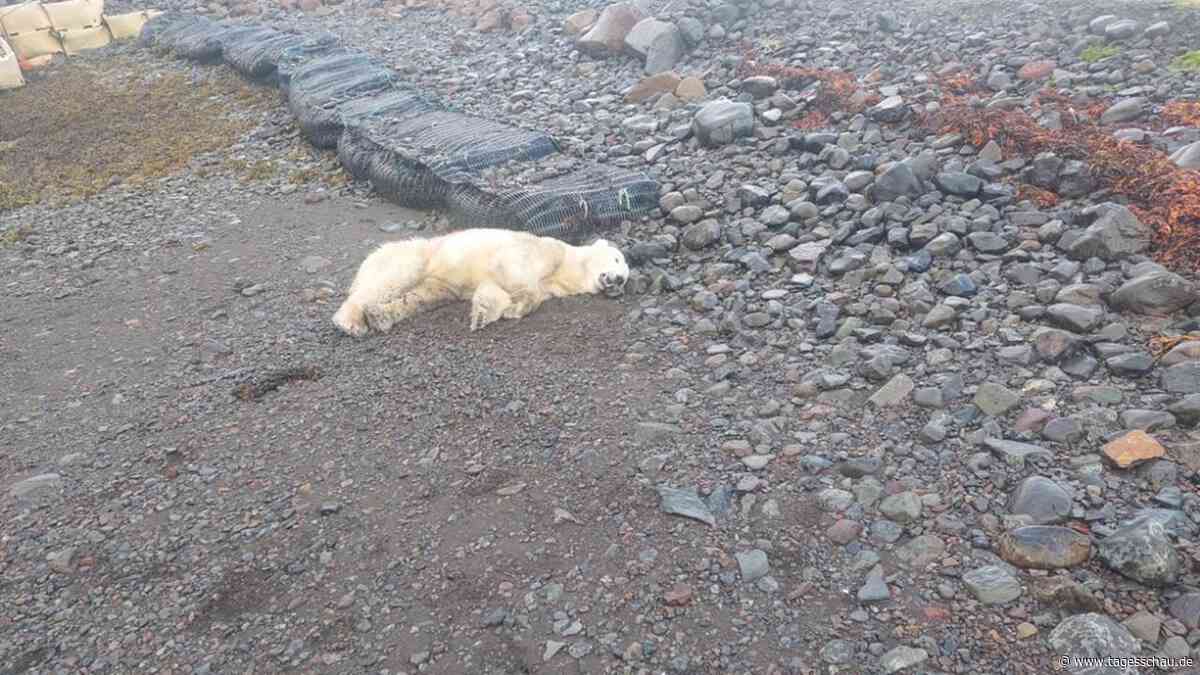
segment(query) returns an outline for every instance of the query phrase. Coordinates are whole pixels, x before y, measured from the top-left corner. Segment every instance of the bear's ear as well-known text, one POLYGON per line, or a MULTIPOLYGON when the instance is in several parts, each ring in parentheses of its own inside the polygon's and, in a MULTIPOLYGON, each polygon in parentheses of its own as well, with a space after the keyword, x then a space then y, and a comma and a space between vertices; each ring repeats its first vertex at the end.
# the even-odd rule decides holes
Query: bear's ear
POLYGON ((597 247, 610 247, 613 245, 607 239, 599 238, 592 242, 592 246, 597 247))

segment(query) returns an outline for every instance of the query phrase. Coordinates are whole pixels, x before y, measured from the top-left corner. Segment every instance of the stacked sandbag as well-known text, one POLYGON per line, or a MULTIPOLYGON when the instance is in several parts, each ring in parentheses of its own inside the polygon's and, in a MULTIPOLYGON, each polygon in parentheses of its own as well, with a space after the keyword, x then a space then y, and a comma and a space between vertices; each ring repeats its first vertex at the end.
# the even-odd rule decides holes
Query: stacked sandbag
POLYGON ((25 84, 16 54, 4 39, 0 37, 0 90, 5 90, 19 88, 25 84))
POLYGON ((41 3, 50 20, 54 31, 62 44, 63 52, 69 56, 77 54, 85 50, 103 47, 111 43, 112 37, 103 21, 103 0, 63 0, 59 2, 41 3))
POLYGON ((658 184, 642 172, 597 165, 564 156, 557 142, 548 134, 453 110, 401 80, 395 70, 366 53, 341 45, 331 34, 299 35, 249 23, 219 22, 183 13, 157 17, 144 24, 139 44, 183 58, 206 60, 222 59, 245 76, 279 86, 305 137, 317 148, 336 148, 339 161, 354 178, 368 181, 381 196, 406 207, 446 209, 462 223, 506 227, 576 242, 657 206, 658 184))
POLYGON ((152 10, 140 10, 116 15, 102 14, 102 20, 114 41, 122 41, 138 37, 146 23, 163 12, 152 10))
POLYGON ((50 55, 63 53, 64 49, 49 16, 41 3, 34 1, 0 8, 0 29, 2 36, 11 47, 19 59, 30 60, 50 55))

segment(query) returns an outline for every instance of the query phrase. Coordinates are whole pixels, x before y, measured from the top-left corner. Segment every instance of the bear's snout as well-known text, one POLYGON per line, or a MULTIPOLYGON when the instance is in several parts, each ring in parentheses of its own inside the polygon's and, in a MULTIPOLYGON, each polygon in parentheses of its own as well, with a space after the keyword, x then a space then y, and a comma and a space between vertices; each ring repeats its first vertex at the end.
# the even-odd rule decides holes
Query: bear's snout
POLYGON ((626 276, 618 273, 601 273, 599 277, 600 285, 605 294, 611 296, 617 296, 622 294, 626 280, 626 276))

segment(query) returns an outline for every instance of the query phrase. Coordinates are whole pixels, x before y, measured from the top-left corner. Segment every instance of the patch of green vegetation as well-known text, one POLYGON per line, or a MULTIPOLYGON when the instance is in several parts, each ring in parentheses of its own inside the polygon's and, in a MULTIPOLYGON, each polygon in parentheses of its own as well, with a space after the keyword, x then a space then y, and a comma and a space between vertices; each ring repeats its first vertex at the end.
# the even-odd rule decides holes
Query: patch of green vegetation
POLYGON ((145 63, 123 56, 73 61, 51 67, 43 76, 6 96, 0 126, 0 211, 42 202, 71 203, 91 196, 116 184, 152 187, 163 177, 185 169, 196 156, 230 147, 254 126, 253 116, 237 115, 238 111, 267 109, 277 104, 272 89, 248 84, 226 68, 189 76, 185 68, 169 66, 166 73, 147 73, 145 63))
POLYGON ((1183 54, 1175 58, 1170 64, 1169 68, 1176 71, 1191 72, 1200 71, 1200 50, 1195 50, 1183 54))
POLYGON ((1182 10, 1195 9, 1200 8, 1200 0, 1173 0, 1173 6, 1177 9, 1182 10))
POLYGON ((1093 44, 1085 49, 1080 56, 1081 60, 1090 64, 1116 55, 1121 51, 1115 45, 1105 45, 1093 44))

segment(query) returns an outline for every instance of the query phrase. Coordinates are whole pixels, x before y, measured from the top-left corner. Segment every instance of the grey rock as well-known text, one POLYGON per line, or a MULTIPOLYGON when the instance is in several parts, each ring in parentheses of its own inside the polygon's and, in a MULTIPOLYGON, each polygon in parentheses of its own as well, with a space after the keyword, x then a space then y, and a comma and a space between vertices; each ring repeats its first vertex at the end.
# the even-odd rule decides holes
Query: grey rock
POLYGON ((1133 20, 1126 19, 1116 21, 1108 24, 1105 28, 1104 34, 1107 39, 1115 41, 1124 40, 1134 36, 1138 32, 1139 24, 1133 20))
POLYGON ((972 197, 976 196, 983 187, 983 181, 976 177, 964 172, 943 172, 936 175, 935 182, 939 189, 946 193, 957 196, 972 197))
POLYGON ((1009 502, 1009 511, 1014 514, 1029 516, 1035 525, 1043 525, 1059 523, 1066 519, 1071 514, 1072 496, 1068 491, 1051 479, 1041 476, 1030 476, 1021 482, 1013 492, 1009 502))
POLYGON ((1136 216, 1121 204, 1105 203, 1101 216, 1081 234, 1067 245, 1067 252, 1073 259, 1084 260, 1094 257, 1109 261, 1116 260, 1130 255, 1144 252, 1149 246, 1150 233, 1148 228, 1138 220, 1136 216))
POLYGON ((1101 116, 1101 124, 1115 124, 1134 120, 1142 116, 1145 111, 1146 100, 1140 97, 1132 97, 1120 101, 1104 111, 1101 116))
POLYGON ((1195 394, 1200 394, 1200 362, 1192 361, 1175 364, 1168 367, 1162 371, 1161 382, 1163 389, 1171 393, 1188 395, 1195 394))
POLYGON ((886 583, 882 566, 877 564, 869 573, 865 582, 858 592, 858 598, 860 602, 867 603, 884 601, 890 599, 890 592, 886 583))
POLYGON ((913 198, 920 196, 924 191, 920 180, 909 163, 905 162, 895 162, 877 177, 871 189, 874 200, 878 202, 893 201, 902 196, 913 198))
POLYGON ((720 242, 723 232, 720 222, 715 219, 706 219, 688 225, 684 230, 680 239, 681 243, 690 250, 701 250, 720 242))
POLYGON ((14 498, 19 499, 35 498, 51 492, 60 491, 63 485, 63 479, 59 474, 49 473, 34 476, 16 483, 9 488, 9 495, 14 498))
POLYGON ((1172 616, 1180 621, 1191 630, 1200 627, 1200 593, 1194 592, 1182 594, 1170 603, 1169 607, 1169 611, 1172 616))
POLYGON ((908 491, 888 496, 879 503, 879 510, 884 516, 895 522, 903 524, 914 522, 920 518, 922 510, 922 503, 920 499, 914 492, 908 491))
POLYGON ((908 110, 902 97, 897 95, 887 97, 881 101, 870 110, 870 115, 876 120, 887 123, 894 123, 902 121, 907 114, 908 110))
POLYGON ((1166 21, 1160 21, 1148 26, 1143 32, 1143 36, 1149 39, 1154 39, 1160 37, 1164 37, 1171 32, 1171 25, 1166 21))
POLYGON ((908 398, 915 385, 912 379, 900 372, 894 376, 874 394, 869 399, 871 403, 879 407, 885 407, 898 405, 908 398))
POLYGON ((776 92, 779 86, 778 82, 775 77, 765 76, 753 76, 747 78, 742 81, 741 86, 742 90, 748 92, 756 99, 761 99, 768 98, 776 92))
POLYGON ((683 516, 694 519, 712 526, 716 526, 716 520, 705 501, 701 499, 694 488, 683 489, 661 486, 656 489, 660 497, 660 508, 664 513, 683 516))
POLYGON ((985 446, 1000 458, 1011 464, 1021 465, 1030 458, 1036 458, 1048 460, 1053 459, 1053 453, 1042 447, 1032 444, 993 438, 989 438, 984 441, 985 446))
POLYGON ((736 103, 725 98, 721 98, 706 104, 693 118, 692 127, 693 133, 702 144, 712 146, 728 144, 738 138, 751 135, 754 128, 754 116, 752 106, 748 103, 736 103))
POLYGON ((899 672, 919 665, 928 660, 928 652, 923 649, 909 647, 904 645, 900 645, 887 652, 881 657, 880 664, 884 672, 889 674, 899 672))
POLYGON ((1066 303, 1056 303, 1046 308, 1045 317, 1048 322, 1056 327, 1068 330, 1077 333, 1089 333, 1100 327, 1104 317, 1104 309, 1097 306, 1083 306, 1066 303))
POLYGON ((827 512, 839 512, 844 511, 850 507, 854 502, 855 498, 853 494, 844 490, 833 488, 828 488, 817 494, 818 507, 827 512))
POLYGON ((767 554, 763 551, 759 549, 754 549, 749 551, 736 553, 735 557, 738 563, 741 576, 744 581, 753 581, 766 576, 769 572, 770 568, 767 554))
POLYGON ((1187 307, 1198 300, 1196 287, 1181 276, 1165 270, 1158 270, 1142 274, 1126 282, 1110 295, 1109 302, 1118 310, 1147 315, 1166 315, 1187 307))
POLYGON ((1020 403, 1020 396, 1002 385, 991 382, 986 382, 978 386, 977 392, 973 400, 974 404, 984 413, 991 416, 1002 416, 1020 403))
POLYGON ((966 572, 962 577, 964 583, 980 602, 986 605, 1003 604, 1017 599, 1022 593, 1022 589, 1018 580, 1003 568, 997 565, 989 565, 966 572))
POLYGON ((1191 169, 1200 169, 1200 140, 1181 147, 1170 155, 1170 160, 1180 168, 1191 169))
POLYGON ((946 545, 937 535, 927 534, 916 537, 895 550, 895 558, 903 565, 911 569, 919 570, 941 559, 946 551, 946 545))
POLYGON ((1200 422, 1200 394, 1191 394, 1169 405, 1167 409, 1170 414, 1181 424, 1188 426, 1193 426, 1200 422))
POLYGON ((1169 538, 1165 527, 1157 521, 1148 519, 1138 519, 1124 525, 1111 535, 1099 542, 1096 547, 1097 556, 1106 566, 1122 575, 1148 586, 1165 586, 1177 582, 1181 564, 1179 556, 1169 538))
MULTIPOLYGON (((1091 612, 1072 616, 1059 623, 1046 638, 1056 655, 1100 659, 1113 655, 1132 656, 1141 652, 1141 645, 1126 628, 1103 614, 1091 612)), ((1120 671, 1101 664, 1090 665, 1075 664, 1065 670, 1076 675, 1114 675, 1120 671)))

